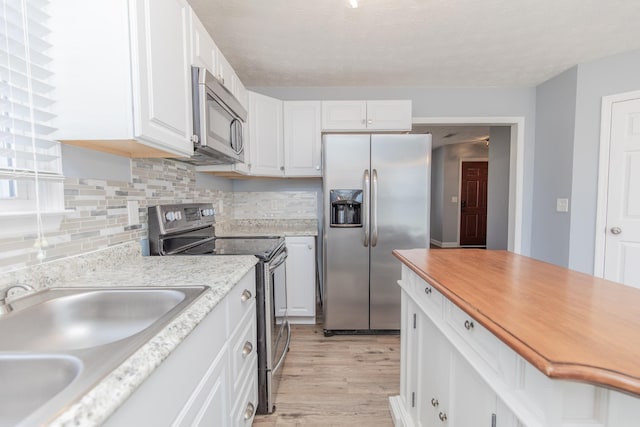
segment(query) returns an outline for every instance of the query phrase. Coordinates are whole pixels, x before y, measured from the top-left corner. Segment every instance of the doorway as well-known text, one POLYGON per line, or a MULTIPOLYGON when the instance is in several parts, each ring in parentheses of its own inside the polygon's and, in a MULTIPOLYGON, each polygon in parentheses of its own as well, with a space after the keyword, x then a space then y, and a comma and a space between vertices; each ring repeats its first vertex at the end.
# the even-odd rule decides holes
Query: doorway
MULTIPOLYGON (((505 200, 506 206, 506 215, 498 221, 507 229, 504 238, 508 250, 515 253, 522 253, 523 208, 524 200, 523 192, 524 182, 524 151, 525 119, 521 116, 489 116, 485 117, 413 117, 414 129, 416 125, 425 126, 457 126, 461 127, 474 126, 493 126, 506 128, 509 138, 508 142, 509 148, 506 161, 506 168, 503 173, 508 176, 505 190, 508 195, 505 200)), ((458 203, 457 196, 455 200, 449 199, 451 203, 458 203)), ((491 206, 490 200, 487 205, 491 206)))
POLYGON ((460 246, 486 247, 487 231, 487 198, 488 176, 488 161, 466 161, 462 160, 460 169, 461 173, 460 202, 460 223, 459 242, 460 246))

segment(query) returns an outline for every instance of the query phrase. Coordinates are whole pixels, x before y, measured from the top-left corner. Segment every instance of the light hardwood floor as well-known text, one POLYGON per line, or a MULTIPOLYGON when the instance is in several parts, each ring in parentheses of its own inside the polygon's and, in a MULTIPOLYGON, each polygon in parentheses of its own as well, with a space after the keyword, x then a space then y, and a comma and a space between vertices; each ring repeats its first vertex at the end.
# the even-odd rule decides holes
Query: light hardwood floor
POLYGON ((324 337, 321 324, 315 325, 293 325, 291 347, 284 366, 283 376, 276 400, 276 411, 273 415, 255 417, 253 427, 280 426, 393 426, 388 407, 388 396, 399 394, 400 362, 400 335, 337 336, 324 337))

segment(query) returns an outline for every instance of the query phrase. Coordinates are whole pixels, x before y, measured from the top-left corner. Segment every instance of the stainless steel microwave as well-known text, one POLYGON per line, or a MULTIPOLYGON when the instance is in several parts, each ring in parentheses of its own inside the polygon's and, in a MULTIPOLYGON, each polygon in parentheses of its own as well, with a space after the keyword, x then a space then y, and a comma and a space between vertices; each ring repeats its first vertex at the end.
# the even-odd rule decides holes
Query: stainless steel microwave
POLYGON ((192 67, 192 76, 193 130, 194 154, 187 162, 198 165, 230 164, 244 161, 243 125, 247 117, 247 112, 234 95, 209 72, 205 68, 197 67, 192 67))

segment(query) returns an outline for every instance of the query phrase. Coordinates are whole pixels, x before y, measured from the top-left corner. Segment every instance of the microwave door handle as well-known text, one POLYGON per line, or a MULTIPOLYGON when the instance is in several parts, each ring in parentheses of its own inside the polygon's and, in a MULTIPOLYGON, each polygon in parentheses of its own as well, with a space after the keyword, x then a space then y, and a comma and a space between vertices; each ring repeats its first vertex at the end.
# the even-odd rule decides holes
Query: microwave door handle
POLYGON ((243 128, 242 123, 239 119, 236 124, 237 130, 237 135, 238 137, 237 142, 239 146, 237 153, 240 154, 244 151, 244 147, 243 128))

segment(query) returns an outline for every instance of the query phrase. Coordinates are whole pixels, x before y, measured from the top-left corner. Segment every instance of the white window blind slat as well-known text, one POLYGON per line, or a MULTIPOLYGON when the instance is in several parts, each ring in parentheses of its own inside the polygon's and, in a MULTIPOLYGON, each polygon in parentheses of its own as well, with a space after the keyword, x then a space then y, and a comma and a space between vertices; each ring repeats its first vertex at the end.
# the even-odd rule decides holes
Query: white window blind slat
MULTIPOLYGON (((40 212, 63 210, 64 201, 59 144, 48 137, 55 129, 50 125, 55 116, 50 110, 54 102, 51 96, 55 89, 50 82, 52 74, 49 67, 51 60, 48 55, 51 45, 47 39, 50 32, 47 26, 49 16, 46 12, 49 0, 0 0, 0 211, 24 212, 28 210, 37 212, 40 219, 40 212)), ((42 238, 39 218, 38 239, 42 238)))

